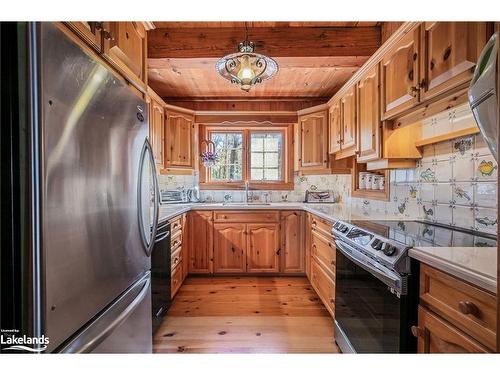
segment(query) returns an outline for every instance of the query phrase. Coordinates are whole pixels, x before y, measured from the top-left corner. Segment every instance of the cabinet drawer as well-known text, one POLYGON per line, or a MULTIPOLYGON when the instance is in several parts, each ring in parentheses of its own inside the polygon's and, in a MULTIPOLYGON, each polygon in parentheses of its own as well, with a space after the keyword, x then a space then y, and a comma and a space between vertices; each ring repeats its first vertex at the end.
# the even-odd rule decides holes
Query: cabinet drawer
POLYGON ((171 280, 171 298, 173 298, 179 289, 182 283, 182 277, 183 273, 182 271, 182 267, 176 267, 172 273, 171 280))
POLYGON ((324 266, 325 269, 330 273, 330 277, 334 280, 335 270, 335 259, 336 255, 335 250, 335 244, 332 240, 328 240, 328 239, 317 232, 312 232, 312 240, 311 251, 313 258, 324 266))
POLYGON ((312 216, 311 225, 313 231, 317 231, 319 232, 328 238, 333 238, 332 231, 333 224, 330 222, 321 218, 316 216, 312 216))
POLYGON ((171 233, 172 237, 174 236, 176 232, 180 231, 182 228, 182 216, 178 216, 174 218, 169 220, 171 233))
POLYGON ((171 254, 171 269, 173 270, 177 267, 182 263, 183 255, 181 250, 183 249, 179 248, 175 251, 175 252, 171 254))
POLYGON ((275 222, 279 222, 279 211, 222 211, 214 213, 214 222, 228 222, 251 223, 260 223, 275 222))
POLYGON ((181 231, 177 231, 171 238, 171 250, 172 252, 179 248, 181 248, 180 247, 182 243, 182 233, 181 231))
POLYGON ((325 306, 332 316, 334 318, 335 304, 335 286, 334 279, 327 273, 316 259, 313 258, 311 262, 311 283, 314 288, 325 306))
POLYGON ((496 297, 493 295, 440 271, 426 265, 422 264, 420 272, 420 298, 421 304, 429 308, 437 313, 483 344, 492 349, 496 348, 496 297))
POLYGON ((440 318, 425 308, 419 307, 418 316, 418 353, 486 353, 487 349, 444 320, 440 318))

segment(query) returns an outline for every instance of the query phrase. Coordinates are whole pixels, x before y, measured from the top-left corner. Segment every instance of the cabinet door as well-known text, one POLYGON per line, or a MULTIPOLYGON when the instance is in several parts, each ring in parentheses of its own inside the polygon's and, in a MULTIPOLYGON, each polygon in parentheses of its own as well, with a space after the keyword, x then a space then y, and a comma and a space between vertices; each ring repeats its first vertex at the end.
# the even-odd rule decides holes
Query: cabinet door
POLYGON ((104 37, 104 53, 107 58, 130 78, 147 83, 146 61, 147 57, 147 48, 146 31, 143 25, 139 22, 105 22, 103 35, 104 37))
POLYGON ((329 108, 328 114, 329 126, 329 153, 335 153, 341 150, 342 134, 341 122, 340 111, 340 101, 335 101, 329 108))
POLYGON ((282 239, 281 244, 281 272, 288 273, 303 273, 305 269, 304 240, 304 211, 281 211, 281 235, 282 239))
POLYGON ((194 167, 193 139, 194 131, 194 119, 192 115, 172 112, 167 112, 166 135, 166 156, 165 167, 184 168, 190 169, 194 167))
POLYGON ((152 98, 150 100, 150 139, 156 164, 161 168, 163 167, 163 158, 164 136, 165 123, 164 118, 164 110, 162 106, 152 98))
POLYGON ((327 111, 321 111, 319 112, 306 115, 299 118, 300 134, 300 155, 299 164, 302 169, 317 169, 326 168, 328 163, 327 136, 327 111))
POLYGON ((419 307, 418 318, 418 353, 483 353, 487 352, 486 348, 475 341, 441 318, 424 308, 419 307))
POLYGON ((246 245, 245 224, 238 223, 222 224, 218 223, 214 225, 214 273, 227 273, 246 272, 246 245))
POLYGON ((188 213, 189 251, 189 262, 188 273, 207 274, 213 272, 213 232, 212 211, 193 211, 188 213))
POLYGON ((451 89, 461 84, 467 83, 472 77, 475 66, 487 37, 485 22, 425 22, 422 27, 421 77, 422 77, 420 94, 421 100, 427 99, 451 89))
POLYGON ((378 159, 380 158, 380 140, 381 126, 379 100, 379 84, 378 65, 374 65, 360 80, 357 87, 357 106, 358 114, 357 118, 358 124, 358 147, 359 153, 357 157, 358 162, 365 162, 378 159))
POLYGON ((399 43, 388 53, 384 57, 381 62, 381 71, 382 113, 384 119, 400 113, 414 106, 418 101, 418 94, 419 72, 418 68, 419 62, 419 33, 420 27, 403 37, 399 43))
POLYGON ((279 224, 247 224, 247 272, 252 273, 275 272, 279 272, 279 259, 280 247, 279 224))
POLYGON ((354 84, 340 100, 341 112, 342 140, 342 144, 340 148, 345 149, 351 148, 356 146, 356 87, 354 84))
POLYGON ((92 46, 98 53, 102 52, 103 43, 102 42, 102 32, 103 22, 95 22, 85 21, 83 22, 67 22, 66 25, 83 40, 88 44, 92 46))

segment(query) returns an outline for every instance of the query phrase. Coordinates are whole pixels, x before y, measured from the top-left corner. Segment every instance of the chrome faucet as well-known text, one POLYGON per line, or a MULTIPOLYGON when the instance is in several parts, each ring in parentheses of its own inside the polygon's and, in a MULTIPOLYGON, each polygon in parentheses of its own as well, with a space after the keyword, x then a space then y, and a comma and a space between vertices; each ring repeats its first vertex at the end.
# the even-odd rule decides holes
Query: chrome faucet
POLYGON ((247 181, 245 181, 245 204, 248 204, 249 199, 248 201, 249 187, 249 182, 247 181))

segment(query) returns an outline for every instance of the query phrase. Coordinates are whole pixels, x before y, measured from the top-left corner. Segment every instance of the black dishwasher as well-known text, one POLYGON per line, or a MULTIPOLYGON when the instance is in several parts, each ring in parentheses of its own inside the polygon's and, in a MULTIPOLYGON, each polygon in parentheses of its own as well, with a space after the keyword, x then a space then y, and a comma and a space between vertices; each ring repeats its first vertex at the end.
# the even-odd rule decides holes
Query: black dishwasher
POLYGON ((151 271, 152 309, 152 332, 155 333, 161 324, 163 319, 171 304, 171 264, 170 241, 170 225, 167 221, 159 224, 156 235, 154 247, 151 256, 151 271))

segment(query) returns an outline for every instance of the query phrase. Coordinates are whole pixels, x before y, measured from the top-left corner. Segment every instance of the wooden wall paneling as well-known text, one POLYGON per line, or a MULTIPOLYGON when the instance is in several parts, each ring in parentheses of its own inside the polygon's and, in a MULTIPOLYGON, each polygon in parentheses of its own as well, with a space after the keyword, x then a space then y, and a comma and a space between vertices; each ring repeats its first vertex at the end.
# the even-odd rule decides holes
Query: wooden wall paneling
MULTIPOLYGON (((270 56, 279 57, 356 56, 371 56, 380 45, 381 37, 380 28, 376 26, 368 27, 349 28, 341 27, 304 27, 298 28, 280 27, 266 28, 248 28, 248 40, 256 41, 256 52, 270 56)), ((243 40, 247 32, 244 27, 236 27, 227 29, 209 28, 166 28, 158 27, 149 32, 149 44, 148 57, 153 58, 202 58, 213 57, 217 58, 236 51, 237 41, 243 40)))

